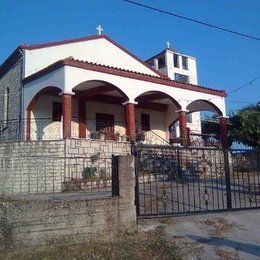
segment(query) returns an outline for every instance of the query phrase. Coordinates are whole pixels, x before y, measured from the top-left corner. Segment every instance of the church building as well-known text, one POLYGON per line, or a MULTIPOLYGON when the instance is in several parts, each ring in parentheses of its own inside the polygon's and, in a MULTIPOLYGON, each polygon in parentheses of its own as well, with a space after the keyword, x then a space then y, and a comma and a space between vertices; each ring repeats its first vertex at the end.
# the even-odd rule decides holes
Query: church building
POLYGON ((217 113, 219 117, 221 130, 221 140, 223 145, 227 144, 226 116, 225 102, 226 92, 198 85, 196 59, 187 55, 182 54, 174 49, 167 42, 167 48, 158 54, 145 61, 139 58, 103 33, 99 27, 99 34, 81 38, 33 45, 20 45, 4 62, 0 68, 0 140, 32 141, 39 140, 55 140, 72 138, 79 139, 97 139, 118 142, 141 141, 147 144, 168 144, 172 143, 185 146, 189 145, 189 131, 201 133, 200 111, 209 111, 217 113))

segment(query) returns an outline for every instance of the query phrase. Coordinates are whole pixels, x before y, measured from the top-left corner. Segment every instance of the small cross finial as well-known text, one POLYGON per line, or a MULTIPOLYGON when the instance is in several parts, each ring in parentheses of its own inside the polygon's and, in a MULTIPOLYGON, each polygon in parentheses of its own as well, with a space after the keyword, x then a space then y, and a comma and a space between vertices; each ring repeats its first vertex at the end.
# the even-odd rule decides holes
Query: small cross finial
POLYGON ((103 27, 102 29, 101 25, 100 25, 96 28, 98 32, 98 35, 101 35, 103 31, 103 27))
POLYGON ((166 42, 167 48, 170 48, 170 42, 168 41, 166 42))

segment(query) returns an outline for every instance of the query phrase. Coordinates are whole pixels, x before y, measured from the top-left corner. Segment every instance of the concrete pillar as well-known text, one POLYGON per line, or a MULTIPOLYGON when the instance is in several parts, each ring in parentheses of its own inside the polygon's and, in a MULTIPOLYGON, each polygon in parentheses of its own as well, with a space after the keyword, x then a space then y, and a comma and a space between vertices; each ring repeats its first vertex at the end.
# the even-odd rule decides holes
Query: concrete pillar
POLYGON ((179 113, 179 124, 180 130, 181 144, 184 146, 188 146, 189 141, 188 140, 187 122, 187 117, 186 113, 189 111, 178 110, 180 111, 175 111, 179 113))
POLYGON ((135 104, 127 102, 123 103, 123 104, 125 107, 125 111, 126 129, 126 134, 129 138, 130 136, 130 140, 134 141, 136 136, 135 116, 135 104))
POLYGON ((70 138, 71 138, 71 128, 72 110, 72 94, 63 93, 63 112, 62 110, 63 117, 63 139, 70 138))
POLYGON ((27 109, 26 114, 26 141, 30 141, 31 139, 31 111, 32 113, 31 109, 27 109))
POLYGON ((86 104, 85 100, 79 99, 78 116, 79 114, 79 138, 86 138, 86 104))
POLYGON ((223 150, 224 149, 227 149, 229 146, 228 142, 228 138, 227 121, 227 117, 222 117, 224 116, 220 117, 219 118, 220 132, 220 136, 223 150))

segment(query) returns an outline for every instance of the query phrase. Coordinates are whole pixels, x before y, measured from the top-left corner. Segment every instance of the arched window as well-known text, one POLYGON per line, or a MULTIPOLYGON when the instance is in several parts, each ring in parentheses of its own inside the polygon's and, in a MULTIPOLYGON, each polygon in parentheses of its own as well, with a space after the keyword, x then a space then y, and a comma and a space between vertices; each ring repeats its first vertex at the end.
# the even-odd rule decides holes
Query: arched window
POLYGON ((4 107, 3 116, 4 126, 7 127, 8 123, 9 111, 9 107, 10 91, 8 87, 7 87, 5 91, 4 96, 3 109, 4 107))

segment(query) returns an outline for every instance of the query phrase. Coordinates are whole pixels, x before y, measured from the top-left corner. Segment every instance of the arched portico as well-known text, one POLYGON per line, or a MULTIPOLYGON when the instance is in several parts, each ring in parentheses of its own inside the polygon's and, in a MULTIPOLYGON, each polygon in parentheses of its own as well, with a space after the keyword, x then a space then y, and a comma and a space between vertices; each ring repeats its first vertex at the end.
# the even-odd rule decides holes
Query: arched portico
POLYGON ((188 113, 191 113, 199 111, 201 112, 203 111, 216 113, 219 119, 220 131, 222 147, 225 148, 229 147, 228 146, 228 137, 227 126, 226 124, 227 118, 224 114, 220 107, 219 107, 214 103, 208 100, 198 99, 199 100, 195 100, 188 104, 186 108, 187 108, 188 113))
POLYGON ((181 106, 178 101, 168 94, 161 91, 155 90, 151 90, 142 93, 135 98, 136 103, 135 108, 135 113, 137 121, 137 127, 136 127, 139 132, 145 132, 148 140, 153 138, 156 139, 156 136, 160 137, 165 140, 167 140, 170 138, 168 128, 166 127, 171 118, 176 115, 176 111, 181 110, 181 106))
MULTIPOLYGON (((115 134, 125 135, 129 132, 128 126, 126 121, 126 130, 125 127, 125 121, 127 110, 128 109, 124 110, 124 104, 128 102, 129 98, 121 89, 114 85, 109 82, 101 80, 91 80, 82 82, 73 88, 72 90, 74 94, 73 98, 77 104, 78 126, 79 133, 78 138, 86 138, 86 130, 89 134, 92 132, 98 131, 103 134, 104 134, 106 139, 114 139, 116 138, 115 134)), ((127 109, 127 104, 125 106, 127 109)))
MULTIPOLYGON (((115 130, 121 132, 130 137, 134 137, 136 132, 135 119, 138 121, 149 122, 149 116, 151 116, 153 126, 151 127, 160 134, 157 134, 165 139, 169 138, 168 126, 177 118, 179 119, 182 139, 184 144, 187 135, 186 118, 187 110, 196 111, 211 108, 206 101, 212 99, 212 103, 219 109, 221 115, 225 115, 224 93, 196 86, 170 81, 169 79, 157 77, 150 75, 145 75, 132 71, 127 71, 102 65, 79 61, 69 58, 64 60, 28 77, 24 81, 24 106, 30 110, 31 106, 31 101, 40 94, 45 94, 41 91, 47 86, 59 86, 59 92, 62 92, 61 97, 56 93, 57 98, 61 99, 62 107, 63 130, 60 136, 67 138, 73 137, 86 138, 90 131, 94 131, 101 127, 96 124, 92 127, 87 117, 100 120, 97 115, 110 118, 106 120, 118 120, 123 123, 122 127, 115 130), (186 100, 194 100, 190 104, 186 100), (114 113, 115 118, 111 118, 114 113)), ((28 113, 28 119, 31 119, 28 113)))
MULTIPOLYGON (((51 97, 57 101, 61 101, 60 93, 62 93, 62 89, 58 87, 52 86, 42 88, 38 93, 37 92, 30 102, 26 109, 26 139, 27 141, 31 140, 33 132, 33 139, 39 140, 43 139, 43 135, 44 129, 48 127, 52 123, 59 119, 52 117, 56 115, 49 115, 47 109, 50 109, 51 104, 46 102, 49 102, 49 98, 44 100, 44 97, 51 97), (38 109, 36 108, 40 101, 41 103, 38 109)), ((60 135, 60 131, 57 131, 53 137, 56 139, 60 135)), ((49 127, 48 131, 51 132, 49 127)), ((59 113, 59 111, 56 112, 59 113)))

